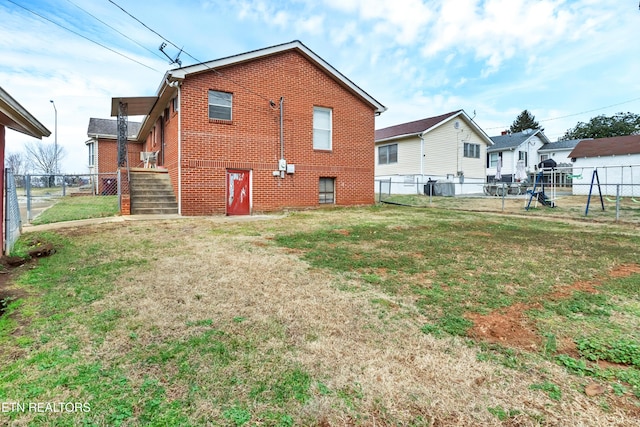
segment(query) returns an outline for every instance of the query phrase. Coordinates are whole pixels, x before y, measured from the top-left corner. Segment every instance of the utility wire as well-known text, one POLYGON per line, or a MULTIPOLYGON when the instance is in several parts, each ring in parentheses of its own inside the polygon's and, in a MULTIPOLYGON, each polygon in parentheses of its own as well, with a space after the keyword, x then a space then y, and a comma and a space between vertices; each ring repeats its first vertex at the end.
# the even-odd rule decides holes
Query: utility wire
POLYGON ((17 3, 12 0, 6 0, 9 2, 39 17, 44 20, 49 22, 82 38, 99 46, 112 52, 149 69, 156 72, 160 72, 159 71, 141 62, 126 55, 111 48, 89 38, 48 18, 28 8, 17 3))
POLYGON ((204 62, 196 58, 180 47, 147 25, 114 1, 112 0, 108 0, 108 1, 137 22, 169 44, 178 49, 197 63, 211 70, 221 77, 231 82, 247 91, 268 102, 273 101, 264 96, 241 84, 226 76, 221 72, 212 67, 211 67, 204 62))
POLYGON ((132 42, 146 50, 157 57, 164 61, 166 59, 161 55, 155 51, 150 49, 123 33, 107 23, 103 21, 83 8, 77 4, 70 0, 66 1, 70 3, 82 11, 95 19, 101 23, 119 34, 132 42))
MULTIPOLYGON (((614 104, 606 106, 571 114, 567 115, 550 118, 542 119, 538 120, 538 122, 545 122, 562 119, 581 115, 613 107, 629 103, 640 100, 640 97, 614 104)), ((486 128, 486 130, 499 129, 509 128, 512 125, 508 125, 504 126, 500 126, 496 127, 486 128)))

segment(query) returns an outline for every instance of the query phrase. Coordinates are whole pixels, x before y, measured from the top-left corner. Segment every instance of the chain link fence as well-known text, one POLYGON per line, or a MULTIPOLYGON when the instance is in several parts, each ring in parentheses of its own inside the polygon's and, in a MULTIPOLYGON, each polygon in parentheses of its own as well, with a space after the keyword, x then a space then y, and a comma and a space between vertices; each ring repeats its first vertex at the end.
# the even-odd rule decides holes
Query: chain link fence
POLYGON ((29 223, 39 214, 54 204, 62 197, 97 196, 111 196, 119 194, 118 172, 111 173, 87 174, 41 175, 16 175, 15 180, 21 216, 29 223))
MULTIPOLYGON (((375 180, 375 189, 378 202, 416 207, 502 213, 531 216, 555 217, 564 219, 640 223, 640 178, 632 183, 628 176, 626 182, 616 182, 610 170, 597 186, 597 179, 591 184, 594 168, 590 172, 585 169, 581 176, 564 176, 561 182, 555 171, 533 176, 533 181, 519 182, 461 182, 455 177, 449 180, 435 180, 427 178, 417 177, 411 180, 404 177, 381 179, 375 180)), ((605 174, 598 169, 598 176, 605 174)))
POLYGON ((18 201, 16 181, 14 176, 11 171, 7 169, 5 172, 5 192, 6 196, 5 215, 5 246, 4 250, 7 254, 11 252, 15 243, 21 234, 22 224, 19 205, 18 201))

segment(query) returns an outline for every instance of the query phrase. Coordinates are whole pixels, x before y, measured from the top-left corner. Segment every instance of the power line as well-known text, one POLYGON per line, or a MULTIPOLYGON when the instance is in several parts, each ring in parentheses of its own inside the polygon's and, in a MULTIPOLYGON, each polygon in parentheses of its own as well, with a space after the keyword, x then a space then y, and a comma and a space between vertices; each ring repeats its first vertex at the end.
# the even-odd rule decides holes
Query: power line
POLYGON ((165 59, 161 55, 145 46, 118 30, 89 12, 77 4, 70 0, 66 0, 70 3, 82 11, 95 19, 106 26, 119 34, 134 43, 146 50, 152 54, 163 60, 165 59))
POLYGON ((44 20, 49 22, 86 40, 97 45, 114 53, 156 72, 160 72, 159 71, 145 64, 126 55, 111 48, 89 38, 48 18, 28 8, 17 3, 12 0, 7 0, 11 3, 39 17, 44 20))
MULTIPOLYGON (((537 122, 545 122, 567 118, 581 115, 593 112, 598 111, 617 106, 622 105, 636 101, 640 100, 640 97, 614 104, 606 106, 571 114, 551 118, 541 119, 537 122)), ((510 124, 505 126, 500 126, 496 127, 486 128, 486 130, 498 129, 502 129, 510 127, 510 124)))
POLYGON ((164 41, 183 52, 197 63, 202 65, 210 70, 214 72, 221 77, 231 82, 247 91, 268 102, 273 101, 266 97, 241 84, 226 76, 221 72, 212 67, 211 67, 204 62, 196 58, 180 47, 147 25, 114 1, 112 0, 107 0, 123 12, 139 23, 154 34, 161 38, 164 41))

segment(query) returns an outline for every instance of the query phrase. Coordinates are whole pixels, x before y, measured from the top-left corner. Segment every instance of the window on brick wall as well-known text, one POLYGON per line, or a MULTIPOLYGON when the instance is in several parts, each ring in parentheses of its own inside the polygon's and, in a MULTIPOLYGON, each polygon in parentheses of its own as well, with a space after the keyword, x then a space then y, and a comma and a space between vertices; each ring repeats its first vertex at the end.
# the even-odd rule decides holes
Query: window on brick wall
POLYGON ((378 164, 382 165, 387 164, 397 163, 397 151, 399 145, 395 144, 388 145, 382 146, 378 148, 378 164))
POLYGON ((335 178, 327 178, 323 177, 319 179, 319 204, 331 204, 335 203, 335 178))
POLYGON ((208 113, 209 119, 222 120, 232 120, 232 100, 233 96, 231 93, 209 90, 208 109, 208 113))
POLYGON ((313 148, 320 150, 332 150, 332 110, 328 108, 318 107, 314 107, 313 118, 313 148))

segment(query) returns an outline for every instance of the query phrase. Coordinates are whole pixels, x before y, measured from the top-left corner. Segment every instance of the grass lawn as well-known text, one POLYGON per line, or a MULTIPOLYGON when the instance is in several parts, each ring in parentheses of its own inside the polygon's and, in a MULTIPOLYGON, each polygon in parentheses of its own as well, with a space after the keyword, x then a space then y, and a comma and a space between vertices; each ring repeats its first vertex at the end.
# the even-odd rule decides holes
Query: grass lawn
POLYGON ((60 199, 52 206, 36 217, 32 222, 33 225, 47 224, 51 223, 75 220, 113 216, 118 214, 119 210, 117 196, 67 196, 60 199))
POLYGON ((387 202, 419 207, 484 212, 497 212, 530 217, 543 217, 563 220, 570 219, 581 221, 586 219, 596 222, 614 222, 618 221, 633 224, 640 224, 640 203, 629 197, 620 197, 618 216, 616 218, 616 203, 614 198, 608 197, 603 198, 605 209, 603 210, 598 196, 594 194, 591 199, 588 215, 585 214, 588 196, 575 196, 559 193, 555 201, 555 208, 544 207, 534 199, 529 203, 529 197, 523 194, 519 196, 495 197, 466 195, 460 195, 453 197, 414 195, 383 195, 382 199, 387 202), (529 204, 529 210, 524 209, 529 204))
POLYGON ((325 426, 542 425, 634 426, 640 415, 640 296, 639 234, 630 226, 555 221, 466 212, 384 206, 367 208, 306 211, 263 221, 233 221, 223 218, 118 223, 23 235, 20 251, 39 243, 53 243, 57 253, 14 271, 13 280, 2 289, 4 314, 0 319, 0 381, 1 423, 44 426, 103 425, 325 426), (19 405, 63 402, 60 411, 21 411, 19 405))

